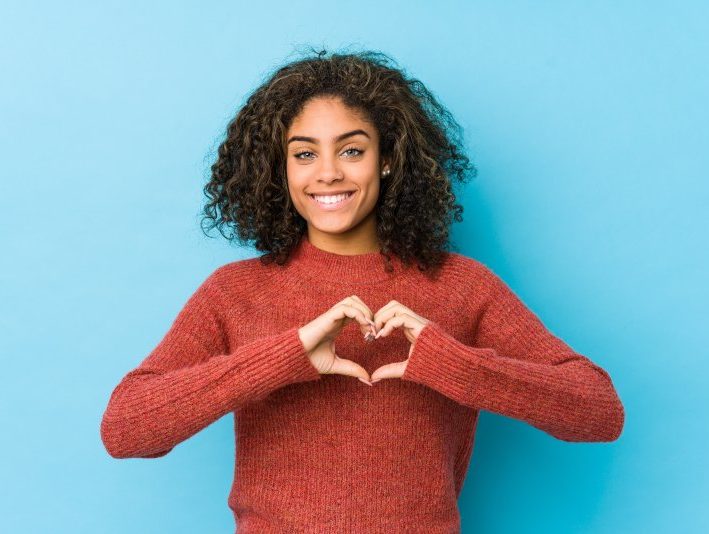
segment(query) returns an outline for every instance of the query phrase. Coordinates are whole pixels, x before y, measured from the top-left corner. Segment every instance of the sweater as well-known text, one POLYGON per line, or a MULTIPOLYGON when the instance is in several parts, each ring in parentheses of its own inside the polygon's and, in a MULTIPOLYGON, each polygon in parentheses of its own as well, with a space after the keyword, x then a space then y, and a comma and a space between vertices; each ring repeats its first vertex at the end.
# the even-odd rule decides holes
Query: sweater
POLYGON ((393 272, 387 272, 380 252, 344 256, 319 249, 304 234, 284 265, 263 265, 257 257, 231 262, 216 268, 189 298, 160 342, 113 390, 99 426, 105 450, 114 458, 158 458, 226 414, 234 414, 236 470, 227 501, 239 534, 298 532, 321 533, 461 532, 457 502, 470 461, 479 414, 483 410, 521 420, 558 439, 571 442, 606 442, 618 439, 624 424, 624 409, 608 373, 549 331, 503 280, 481 261, 450 251, 435 280, 392 255, 393 272), (373 342, 365 341, 357 321, 346 324, 335 341, 336 354, 361 364, 370 374, 383 364, 409 359, 402 378, 382 380, 370 386, 350 376, 320 373, 311 363, 297 330, 349 295, 359 296, 374 313, 394 299, 428 320, 412 345, 399 328, 373 342))

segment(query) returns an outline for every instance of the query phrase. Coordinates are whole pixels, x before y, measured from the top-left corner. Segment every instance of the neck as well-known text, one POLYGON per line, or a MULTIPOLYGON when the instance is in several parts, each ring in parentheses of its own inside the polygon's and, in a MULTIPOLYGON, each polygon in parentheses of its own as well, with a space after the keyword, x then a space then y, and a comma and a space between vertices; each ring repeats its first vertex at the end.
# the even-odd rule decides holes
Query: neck
POLYGON ((373 217, 369 217, 360 224, 346 232, 336 234, 324 232, 308 224, 307 234, 309 242, 321 250, 342 255, 353 255, 370 253, 381 251, 376 233, 376 219, 373 217))
POLYGON ((385 262, 380 250, 358 253, 352 253, 352 247, 348 245, 346 253, 342 254, 321 248, 310 242, 307 231, 301 238, 299 243, 292 252, 289 264, 304 276, 319 283, 327 281, 339 284, 355 283, 360 284, 391 280, 401 274, 405 267, 396 255, 390 254, 393 271, 389 272, 385 270, 385 262))

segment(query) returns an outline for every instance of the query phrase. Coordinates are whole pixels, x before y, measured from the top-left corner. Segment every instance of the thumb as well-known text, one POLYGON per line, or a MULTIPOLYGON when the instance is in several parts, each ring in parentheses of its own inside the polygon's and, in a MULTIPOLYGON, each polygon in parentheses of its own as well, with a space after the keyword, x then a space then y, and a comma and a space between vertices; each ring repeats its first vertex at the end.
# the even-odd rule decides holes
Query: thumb
POLYGON ((399 378, 403 375, 405 370, 407 366, 408 360, 397 362, 384 365, 375 370, 372 374, 372 381, 377 381, 381 379, 390 378, 399 378))
POLYGON ((369 381, 369 374, 362 366, 348 359, 341 358, 337 355, 335 355, 335 359, 333 364, 329 371, 329 374, 337 374, 361 378, 369 381))

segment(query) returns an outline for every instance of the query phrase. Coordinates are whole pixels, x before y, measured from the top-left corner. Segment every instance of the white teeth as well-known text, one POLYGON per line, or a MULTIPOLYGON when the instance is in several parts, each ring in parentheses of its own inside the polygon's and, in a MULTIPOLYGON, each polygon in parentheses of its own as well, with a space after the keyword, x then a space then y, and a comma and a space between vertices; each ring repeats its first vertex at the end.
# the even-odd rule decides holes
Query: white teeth
POLYGON ((319 202, 326 204, 330 204, 339 202, 350 196, 353 193, 347 193, 338 195, 330 196, 324 196, 310 195, 319 202))

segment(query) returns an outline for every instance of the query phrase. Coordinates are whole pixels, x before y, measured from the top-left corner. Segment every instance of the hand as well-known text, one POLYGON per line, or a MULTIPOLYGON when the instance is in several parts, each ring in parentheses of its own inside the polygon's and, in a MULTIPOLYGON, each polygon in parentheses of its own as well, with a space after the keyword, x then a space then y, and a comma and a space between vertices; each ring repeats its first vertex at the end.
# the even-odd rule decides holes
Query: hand
MULTIPOLYGON (((405 336, 412 343, 407 354, 410 358, 417 338, 424 326, 430 322, 399 302, 392 300, 375 313, 374 322, 377 332, 375 339, 388 336, 394 328, 403 327, 405 336)), ((408 356, 407 360, 384 365, 375 370, 371 376, 371 383, 376 382, 384 378, 400 378, 405 372, 408 362, 408 356)))
POLYGON ((373 340, 375 332, 372 312, 366 304, 355 294, 342 300, 324 313, 298 330, 299 336, 308 354, 311 362, 321 374, 338 374, 356 377, 371 386, 368 373, 361 365, 346 359, 340 358, 335 352, 335 338, 341 333, 342 328, 354 320, 358 322, 366 340, 373 340))

